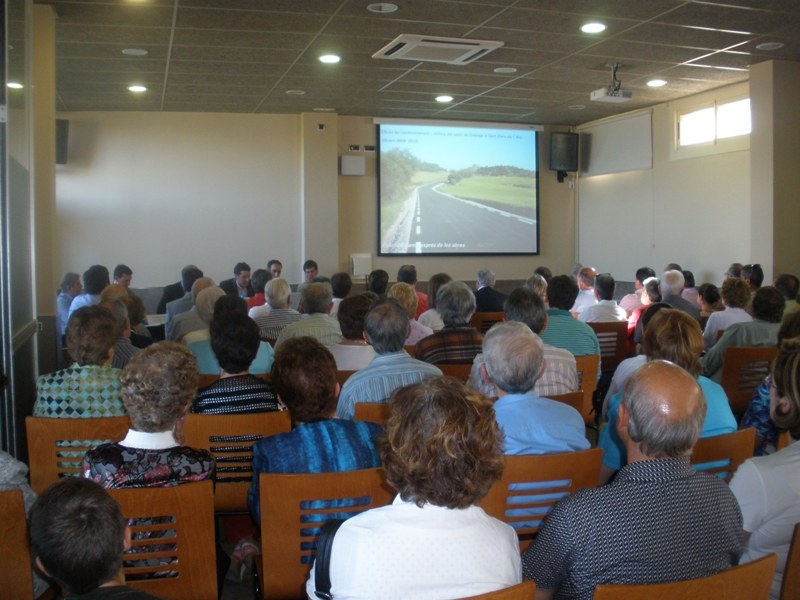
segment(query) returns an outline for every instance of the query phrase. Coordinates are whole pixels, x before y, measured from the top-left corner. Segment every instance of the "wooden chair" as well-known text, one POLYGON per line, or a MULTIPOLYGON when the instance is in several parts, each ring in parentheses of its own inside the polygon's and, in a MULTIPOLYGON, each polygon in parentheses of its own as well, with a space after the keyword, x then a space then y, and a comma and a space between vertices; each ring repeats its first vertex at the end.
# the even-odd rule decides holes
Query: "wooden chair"
POLYGON ((602 373, 612 375, 619 363, 623 361, 626 357, 627 321, 616 321, 614 322, 593 322, 587 323, 595 332, 600 346, 601 366, 602 373))
POLYGON ((342 387, 349 377, 357 371, 353 370, 338 370, 337 373, 337 383, 342 387))
POLYGON ((26 517, 22 492, 18 488, 4 491, 0 491, 0 565, 0 594, 3 598, 32 599, 34 595, 31 557, 29 547, 26 523, 26 517))
POLYGON ((284 474, 262 473, 260 477, 260 498, 262 541, 262 555, 255 560, 257 597, 267 599, 297 599, 305 596, 304 585, 315 554, 315 546, 320 527, 330 518, 345 518, 371 508, 391 503, 395 493, 385 481, 383 470, 379 468, 345 472, 304 474, 284 474))
POLYGON ((219 512, 248 512, 247 496, 248 490, 252 483, 252 446, 259 440, 274 434, 291 431, 291 419, 288 411, 243 414, 187 414, 184 423, 184 432, 187 446, 205 449, 212 454, 216 462, 216 484, 214 494, 215 510, 219 512))
POLYGON ((788 431, 783 431, 779 433, 778 438, 776 445, 776 451, 780 450, 784 448, 789 445, 790 441, 789 435, 788 431))
POLYGON ((755 561, 739 565, 708 577, 675 582, 652 584, 608 584, 598 585, 594 591, 594 600, 697 600, 711 598, 715 600, 768 600, 773 575, 777 559, 776 554, 770 554, 755 561))
POLYGON ((789 550, 784 568, 781 590, 780 600, 797 600, 800 596, 800 523, 796 523, 794 528, 789 550))
POLYGON ((441 370, 444 375, 450 376, 465 382, 468 380, 472 367, 472 363, 452 364, 438 363, 434 365, 441 370))
POLYGON ((533 600, 535 593, 536 586, 534 581, 525 579, 522 583, 495 591, 482 594, 461 599, 462 600, 533 600))
POLYGON ((214 383, 220 379, 220 375, 218 374, 213 375, 209 374, 200 374, 198 381, 198 389, 206 387, 214 383))
POLYGON ((579 388, 583 391, 585 397, 583 403, 581 413, 587 425, 594 425, 595 417, 593 413, 594 406, 593 401, 597 385, 597 378, 600 362, 600 355, 575 356, 579 384, 579 388))
POLYGON ((161 597, 177 600, 217 600, 217 584, 213 484, 210 480, 167 487, 109 489, 109 493, 120 505, 124 516, 132 521, 131 528, 133 536, 131 551, 125 553, 124 571, 127 586, 161 597))
POLYGON ((128 416, 96 418, 50 418, 29 416, 25 418, 30 467, 31 488, 39 495, 51 484, 66 476, 80 476, 83 458, 87 450, 104 443, 119 441, 124 438, 130 426, 128 416))
POLYGON ((377 403, 363 402, 356 402, 354 412, 354 421, 367 421, 380 424, 383 424, 387 421, 390 414, 390 405, 386 402, 377 403))
POLYGON ((416 345, 405 345, 404 348, 405 352, 410 356, 413 357, 415 353, 416 347, 416 345))
POLYGON ((504 321, 505 317, 504 312, 475 312, 471 318, 470 323, 471 326, 480 333, 484 334, 496 323, 504 321))
POLYGON ((592 488, 598 486, 602 454, 602 449, 596 449, 558 454, 540 455, 505 456, 505 465, 502 478, 494 484, 480 504, 488 514, 508 523, 517 531, 521 551, 527 547, 541 527, 544 519, 556 502, 581 488, 592 488))
MULTIPOLYGON (((582 389, 577 391, 558 395, 550 395, 548 398, 571 406, 583 415, 585 407, 584 405, 586 397, 582 389)), ((591 402, 589 405, 589 411, 591 411, 591 402)))
POLYGON ((738 418, 745 412, 755 390, 769 373, 772 362, 777 355, 777 347, 773 346, 763 347, 730 347, 725 350, 722 369, 721 384, 728 398, 732 410, 738 418))
POLYGON ((755 428, 749 428, 731 433, 698 439, 692 451, 691 461, 697 470, 704 471, 718 476, 729 482, 741 463, 753 456, 755 441, 755 428))

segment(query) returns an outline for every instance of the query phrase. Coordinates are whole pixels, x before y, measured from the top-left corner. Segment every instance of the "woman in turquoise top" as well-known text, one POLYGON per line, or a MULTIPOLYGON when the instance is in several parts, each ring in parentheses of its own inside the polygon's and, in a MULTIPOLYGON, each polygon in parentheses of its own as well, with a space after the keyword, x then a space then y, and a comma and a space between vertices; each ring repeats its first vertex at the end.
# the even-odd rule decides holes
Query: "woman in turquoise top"
MULTIPOLYGON (((721 386, 700 374, 702 370, 699 359, 703 349, 702 332, 697 321, 684 312, 674 309, 663 309, 652 318, 644 332, 643 347, 647 360, 661 359, 671 361, 695 376, 705 396, 707 407, 706 417, 700 437, 711 437, 736 431, 737 427, 736 420, 730 408, 727 397, 721 386)), ((598 446, 603 449, 603 461, 601 473, 601 482, 607 482, 627 461, 625 448, 616 430, 616 421, 622 394, 615 394, 608 402, 608 423, 601 431, 598 446)))

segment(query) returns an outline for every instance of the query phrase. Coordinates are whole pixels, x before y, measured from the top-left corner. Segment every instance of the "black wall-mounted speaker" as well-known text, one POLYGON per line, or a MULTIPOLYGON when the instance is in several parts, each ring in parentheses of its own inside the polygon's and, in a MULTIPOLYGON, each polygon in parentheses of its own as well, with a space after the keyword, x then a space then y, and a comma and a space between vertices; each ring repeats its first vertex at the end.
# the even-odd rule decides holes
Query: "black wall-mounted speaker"
POLYGON ((55 134, 56 147, 55 151, 56 157, 56 164, 67 164, 68 154, 69 121, 65 119, 56 119, 55 134))
POLYGON ((550 170, 574 172, 578 170, 579 140, 579 134, 568 132, 552 132, 550 135, 550 147, 549 166, 550 170))

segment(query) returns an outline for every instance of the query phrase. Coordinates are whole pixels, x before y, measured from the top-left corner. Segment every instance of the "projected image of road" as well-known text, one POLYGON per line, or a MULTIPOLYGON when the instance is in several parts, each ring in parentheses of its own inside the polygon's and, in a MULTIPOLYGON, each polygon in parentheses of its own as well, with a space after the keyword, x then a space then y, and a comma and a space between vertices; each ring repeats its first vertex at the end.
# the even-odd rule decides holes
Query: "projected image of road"
POLYGON ((538 252, 536 134, 530 130, 408 125, 380 125, 380 254, 530 254, 538 252))

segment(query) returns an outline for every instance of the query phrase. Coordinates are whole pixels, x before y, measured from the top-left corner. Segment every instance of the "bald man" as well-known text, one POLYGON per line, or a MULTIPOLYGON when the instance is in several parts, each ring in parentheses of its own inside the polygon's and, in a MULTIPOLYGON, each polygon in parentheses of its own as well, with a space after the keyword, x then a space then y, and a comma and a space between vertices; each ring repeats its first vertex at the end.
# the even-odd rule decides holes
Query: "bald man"
POLYGON ((670 582, 708 576, 736 565, 743 550, 742 516, 735 498, 723 480, 694 470, 690 463, 690 453, 702 428, 706 408, 704 396, 695 379, 680 367, 665 361, 651 361, 634 373, 624 387, 617 428, 627 450, 628 462, 611 483, 598 488, 579 491, 558 503, 548 517, 534 544, 527 549, 522 558, 524 576, 536 582, 536 599, 564 599, 591 600, 596 585, 603 583, 633 584, 670 582))

